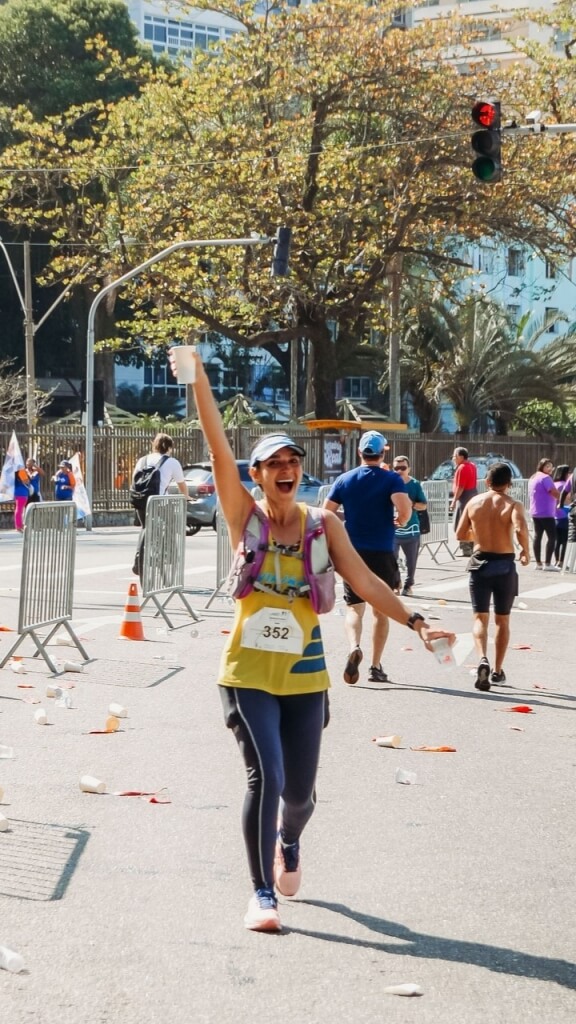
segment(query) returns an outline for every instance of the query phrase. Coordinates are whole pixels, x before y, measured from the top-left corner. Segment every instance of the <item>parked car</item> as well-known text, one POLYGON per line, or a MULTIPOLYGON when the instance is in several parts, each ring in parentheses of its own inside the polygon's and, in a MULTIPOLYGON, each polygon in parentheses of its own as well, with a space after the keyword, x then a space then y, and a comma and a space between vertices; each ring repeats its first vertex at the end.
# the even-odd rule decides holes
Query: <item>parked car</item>
MULTIPOLYGON (((485 480, 490 466, 499 462, 503 462, 509 465, 512 471, 512 479, 522 479, 522 473, 516 464, 509 459, 502 455, 497 453, 488 453, 484 456, 470 456, 468 461, 474 463, 477 469, 477 476, 479 481, 485 480)), ((427 479, 431 481, 436 481, 443 480, 451 482, 454 476, 456 467, 451 460, 445 460, 439 465, 427 479)), ((452 490, 449 495, 452 496, 452 490)))
MULTIPOLYGON (((211 462, 200 462, 184 467, 184 476, 188 491, 187 516, 187 531, 189 535, 194 535, 204 526, 215 528, 217 497, 211 462)), ((304 472, 297 496, 298 500, 307 504, 314 505, 318 503, 318 494, 322 481, 304 472)), ((249 474, 249 460, 236 460, 242 484, 250 491, 255 485, 249 474)), ((177 484, 171 484, 168 489, 168 493, 178 493, 177 484)))

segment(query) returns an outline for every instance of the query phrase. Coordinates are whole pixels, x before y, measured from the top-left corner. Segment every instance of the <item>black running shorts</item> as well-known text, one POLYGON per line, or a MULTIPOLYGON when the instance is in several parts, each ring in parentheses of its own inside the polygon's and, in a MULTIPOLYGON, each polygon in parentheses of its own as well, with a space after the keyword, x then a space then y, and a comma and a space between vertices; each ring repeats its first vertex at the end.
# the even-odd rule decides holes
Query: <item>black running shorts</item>
MULTIPOLYGON (((397 561, 393 552, 369 550, 364 549, 356 551, 371 571, 392 589, 397 589, 400 585, 400 576, 397 561)), ((347 605, 352 605, 364 603, 364 599, 356 594, 345 580, 344 582, 344 600, 347 605)))
MULTIPOLYGON (((494 556, 481 568, 470 572, 469 586, 473 612, 488 613, 490 609, 490 602, 492 597, 494 604, 494 612, 498 615, 509 615, 515 598, 518 594, 518 576, 514 560, 514 555, 506 556, 494 556)), ((484 554, 479 554, 479 558, 486 558, 484 554)))

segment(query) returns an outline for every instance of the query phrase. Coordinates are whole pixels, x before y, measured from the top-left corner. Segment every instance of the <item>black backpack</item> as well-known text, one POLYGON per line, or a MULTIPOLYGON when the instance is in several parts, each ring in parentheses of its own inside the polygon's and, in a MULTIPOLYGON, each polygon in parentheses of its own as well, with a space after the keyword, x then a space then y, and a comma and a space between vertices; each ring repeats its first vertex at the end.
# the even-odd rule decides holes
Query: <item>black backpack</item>
POLYGON ((165 455, 153 466, 145 466, 135 472, 130 489, 130 499, 132 507, 139 511, 143 511, 146 507, 147 501, 149 497, 160 493, 161 467, 169 456, 165 455))

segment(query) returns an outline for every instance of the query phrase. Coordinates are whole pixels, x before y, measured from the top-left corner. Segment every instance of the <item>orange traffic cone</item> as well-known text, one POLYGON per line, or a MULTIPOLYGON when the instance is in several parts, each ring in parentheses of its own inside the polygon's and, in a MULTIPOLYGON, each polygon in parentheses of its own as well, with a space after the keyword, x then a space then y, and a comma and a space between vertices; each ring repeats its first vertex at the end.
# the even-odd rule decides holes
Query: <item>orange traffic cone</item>
POLYGON ((140 604, 137 585, 136 583, 130 583, 125 607, 123 620, 120 629, 119 637, 132 640, 144 641, 145 639, 140 612, 140 604))

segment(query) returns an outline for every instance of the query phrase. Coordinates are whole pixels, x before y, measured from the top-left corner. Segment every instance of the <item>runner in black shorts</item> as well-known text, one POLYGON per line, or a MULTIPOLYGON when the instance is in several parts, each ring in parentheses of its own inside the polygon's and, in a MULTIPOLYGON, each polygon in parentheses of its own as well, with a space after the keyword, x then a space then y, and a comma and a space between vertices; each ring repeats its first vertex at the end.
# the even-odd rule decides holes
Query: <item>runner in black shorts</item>
MULTIPOLYGON (((378 578, 384 581, 391 589, 396 590, 400 584, 400 575, 396 558, 392 552, 384 551, 358 550, 358 553, 365 563, 378 578)), ((364 599, 356 594, 348 583, 344 580, 344 600, 347 606, 364 603, 364 599)))
POLYGON ((474 616, 473 632, 476 649, 480 657, 474 686, 481 691, 489 691, 492 684, 503 684, 506 680, 503 664, 510 637, 510 616, 514 599, 518 593, 518 576, 515 564, 515 543, 519 546, 519 560, 523 566, 529 563, 529 536, 523 506, 508 495, 512 477, 510 465, 498 462, 490 467, 487 476, 488 492, 472 498, 465 507, 456 531, 457 540, 473 543, 473 554, 468 565, 469 573, 469 586, 474 616), (487 654, 490 605, 492 598, 494 603, 495 635, 495 660, 492 672, 487 654))
MULTIPOLYGON (((394 552, 396 526, 405 526, 412 514, 412 503, 405 483, 398 474, 382 466, 387 443, 386 438, 377 431, 372 430, 364 433, 360 439, 358 450, 361 462, 360 466, 343 474, 334 482, 323 506, 335 513, 342 506, 347 533, 354 548, 372 572, 392 589, 399 589, 400 579, 394 552)), ((355 684, 359 678, 359 665, 363 658, 361 646, 363 620, 366 604, 345 582, 344 597, 347 608, 344 625, 349 647, 343 677, 346 684, 355 684)), ((388 635, 388 618, 373 608, 372 636, 372 654, 368 677, 368 682, 383 683, 389 679, 382 667, 381 660, 388 635)))
POLYGON ((479 613, 489 613, 491 597, 494 602, 494 611, 496 615, 509 615, 512 609, 514 600, 518 593, 518 575, 515 564, 515 557, 513 553, 506 554, 487 552, 476 552, 474 558, 480 561, 485 561, 485 565, 478 569, 470 572, 469 586, 473 611, 479 613))

